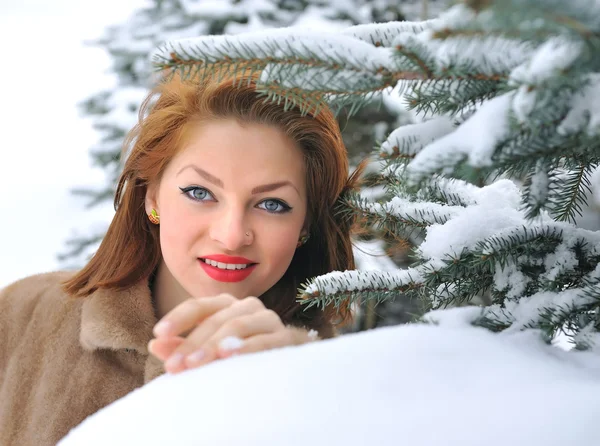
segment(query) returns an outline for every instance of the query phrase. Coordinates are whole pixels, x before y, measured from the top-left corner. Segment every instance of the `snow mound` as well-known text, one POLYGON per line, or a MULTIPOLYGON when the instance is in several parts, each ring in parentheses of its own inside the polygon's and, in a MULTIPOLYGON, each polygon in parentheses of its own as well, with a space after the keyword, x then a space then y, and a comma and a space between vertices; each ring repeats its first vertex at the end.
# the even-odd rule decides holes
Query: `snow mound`
POLYGON ((306 345, 235 357, 177 375, 164 375, 91 416, 68 434, 58 446, 131 445, 135 444, 193 446, 339 445, 482 446, 531 446, 598 445, 597 420, 600 413, 600 357, 589 352, 568 352, 543 344, 534 331, 496 335, 487 330, 441 321, 441 325, 412 325, 378 329, 306 345))

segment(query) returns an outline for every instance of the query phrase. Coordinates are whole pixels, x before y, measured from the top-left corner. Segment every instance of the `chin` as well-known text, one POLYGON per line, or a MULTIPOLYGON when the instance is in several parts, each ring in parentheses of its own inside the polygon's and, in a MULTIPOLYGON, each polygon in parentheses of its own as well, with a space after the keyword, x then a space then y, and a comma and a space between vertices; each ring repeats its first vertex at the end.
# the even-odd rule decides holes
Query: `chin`
POLYGON ((239 299, 245 298, 250 295, 247 287, 242 287, 238 285, 229 283, 214 283, 209 283, 197 284, 191 288, 196 292, 192 295, 200 297, 210 297, 222 294, 229 294, 239 299))

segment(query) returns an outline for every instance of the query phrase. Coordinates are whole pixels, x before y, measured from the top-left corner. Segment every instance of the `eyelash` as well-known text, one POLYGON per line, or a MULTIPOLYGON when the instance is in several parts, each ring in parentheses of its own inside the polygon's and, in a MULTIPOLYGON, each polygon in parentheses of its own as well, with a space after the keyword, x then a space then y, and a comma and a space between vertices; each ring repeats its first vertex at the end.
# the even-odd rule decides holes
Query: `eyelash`
MULTIPOLYGON (((211 192, 207 189, 203 187, 195 186, 191 186, 183 188, 179 188, 183 194, 187 196, 190 199, 197 202, 202 202, 206 200, 196 198, 190 193, 198 190, 207 192, 206 193, 210 196, 214 198, 211 192)), ((263 203, 270 201, 276 203, 283 208, 277 211, 271 211, 264 208, 260 208, 272 214, 283 214, 288 212, 292 210, 292 208, 284 202, 280 200, 276 199, 266 199, 260 202, 263 203)))

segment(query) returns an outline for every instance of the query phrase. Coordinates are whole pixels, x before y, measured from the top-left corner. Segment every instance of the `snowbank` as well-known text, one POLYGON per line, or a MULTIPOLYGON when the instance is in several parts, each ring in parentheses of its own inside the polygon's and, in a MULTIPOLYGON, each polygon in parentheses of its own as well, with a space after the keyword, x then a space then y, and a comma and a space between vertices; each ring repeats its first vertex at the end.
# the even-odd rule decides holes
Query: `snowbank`
MULTIPOLYGON (((440 325, 412 325, 378 329, 302 346, 231 358, 175 376, 164 375, 88 418, 61 441, 58 446, 130 445, 227 446, 305 445, 320 446, 344 445, 475 446, 530 446, 599 445, 597 422, 600 412, 600 358, 589 352, 568 352, 543 344, 535 333, 494 334, 483 329, 451 323, 445 318, 440 325)), ((459 313, 464 309, 448 310, 459 313)))

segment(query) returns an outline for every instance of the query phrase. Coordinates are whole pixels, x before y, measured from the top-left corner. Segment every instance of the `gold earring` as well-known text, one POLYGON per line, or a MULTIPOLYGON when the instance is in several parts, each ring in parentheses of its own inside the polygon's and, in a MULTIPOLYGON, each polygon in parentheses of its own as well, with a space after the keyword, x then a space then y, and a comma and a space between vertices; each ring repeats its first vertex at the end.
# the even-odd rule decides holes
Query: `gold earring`
POLYGON ((155 209, 152 209, 150 214, 148 214, 148 217, 151 223, 158 225, 160 222, 160 218, 155 209))
POLYGON ((299 239, 299 240, 297 244, 297 248, 298 248, 305 244, 308 240, 310 236, 308 234, 303 236, 299 239))

